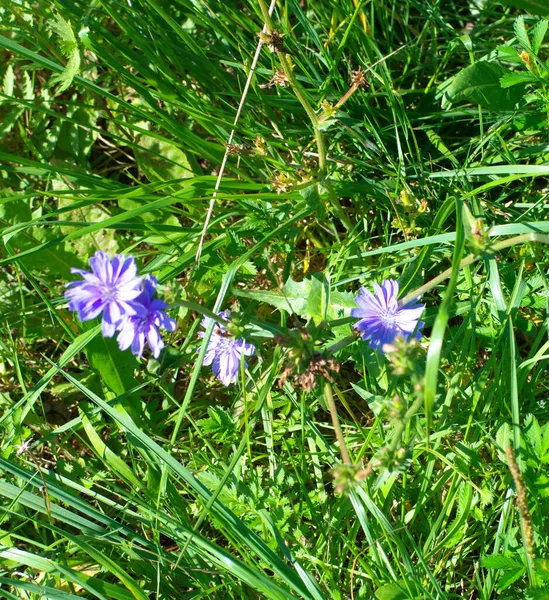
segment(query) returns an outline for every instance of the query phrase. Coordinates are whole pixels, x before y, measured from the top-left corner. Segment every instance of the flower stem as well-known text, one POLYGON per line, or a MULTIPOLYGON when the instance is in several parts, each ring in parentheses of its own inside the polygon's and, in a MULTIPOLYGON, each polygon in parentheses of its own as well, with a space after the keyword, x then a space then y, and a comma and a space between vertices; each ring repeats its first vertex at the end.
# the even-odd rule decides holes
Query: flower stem
MULTIPOLYGON (((534 233, 526 233, 501 241, 490 246, 489 250, 490 254, 497 252, 503 249, 530 242, 535 243, 535 242, 549 245, 549 235, 534 233)), ((420 297, 450 277, 452 272, 452 267, 451 267, 435 277, 431 280, 408 294, 399 301, 399 305, 402 306, 415 299, 420 297)), ((473 263, 482 258, 486 257, 486 253, 480 254, 470 254, 461 261, 459 267, 460 269, 473 263)))
POLYGON ((343 436, 335 402, 333 396, 331 384, 329 382, 325 382, 324 390, 326 399, 330 412, 333 425, 340 449, 341 456, 344 464, 350 465, 351 461, 349 455, 343 436))
MULTIPOLYGON (((290 63, 283 52, 275 48, 278 57, 286 78, 300 103, 310 119, 313 129, 318 152, 318 178, 319 182, 326 178, 327 172, 327 150, 324 136, 319 126, 320 122, 318 117, 305 92, 297 80, 294 74, 290 63)), ((328 195, 334 212, 341 221, 347 230, 352 229, 352 224, 348 216, 343 209, 334 193, 330 192, 328 195)), ((258 0, 265 25, 268 34, 272 34, 274 28, 272 19, 264 0, 258 0)))

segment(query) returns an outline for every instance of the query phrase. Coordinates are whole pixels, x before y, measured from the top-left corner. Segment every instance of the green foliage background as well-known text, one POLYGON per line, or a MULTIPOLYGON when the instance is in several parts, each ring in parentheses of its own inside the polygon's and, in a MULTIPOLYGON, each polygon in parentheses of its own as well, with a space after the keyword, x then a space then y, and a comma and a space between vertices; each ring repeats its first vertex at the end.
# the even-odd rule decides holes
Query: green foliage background
POLYGON ((319 119, 327 150, 326 173, 320 173, 314 126, 291 85, 269 85, 282 59, 267 42, 262 46, 218 192, 199 264, 197 250, 227 144, 264 23, 259 3, 209 0, 0 0, 0 440, 0 598, 197 599, 344 599, 549 598, 549 479, 547 247, 527 242, 492 252, 488 244, 519 234, 548 234, 547 205, 549 83, 547 9, 541 1, 280 0, 272 14, 298 83, 319 119), (335 353, 341 367, 333 388, 352 462, 364 468, 399 436, 406 460, 379 467, 361 482, 349 475, 344 493, 335 492, 333 470, 342 461, 322 385, 306 393, 290 377, 281 388, 275 383, 289 363, 288 350, 273 337, 310 331, 320 350, 343 341, 353 330, 345 318, 360 285, 395 277, 405 295, 451 267, 452 277, 424 293, 426 333, 411 375, 395 376, 388 359, 356 341, 335 353), (134 254, 143 273, 154 272, 179 324, 160 360, 137 360, 100 336, 100 326, 79 324, 62 297, 72 267, 84 268, 95 250, 134 254), (238 384, 225 389, 197 360, 198 304, 210 310, 240 309, 260 351, 238 384), (531 523, 520 518, 505 450, 512 443, 526 487, 531 523), (419 397, 422 408, 408 420, 394 417, 395 397, 409 408, 419 397), (459 260, 479 243, 475 222, 482 228, 480 259, 460 269, 459 260), (368 86, 351 87, 358 68, 364 73, 368 86), (532 528, 535 548, 528 550, 523 529, 532 528), (326 334, 324 321, 338 321, 326 334))

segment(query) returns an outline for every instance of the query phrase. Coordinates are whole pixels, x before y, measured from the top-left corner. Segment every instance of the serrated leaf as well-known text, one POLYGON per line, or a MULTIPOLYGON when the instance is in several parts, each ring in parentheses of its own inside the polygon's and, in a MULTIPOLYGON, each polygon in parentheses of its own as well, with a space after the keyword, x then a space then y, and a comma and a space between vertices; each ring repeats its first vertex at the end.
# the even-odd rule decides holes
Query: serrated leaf
POLYGON ((511 87, 515 85, 536 82, 537 80, 532 74, 528 73, 507 73, 501 77, 499 81, 502 88, 505 89, 511 87))
POLYGON ((499 59, 510 61, 519 64, 523 64, 520 54, 514 47, 506 45, 502 45, 497 48, 497 55, 499 59))
POLYGON ((526 28, 524 21, 524 16, 520 15, 515 21, 513 28, 518 41, 522 48, 529 51, 532 51, 532 48, 526 28))
POLYGON ((62 51, 65 56, 69 57, 74 51, 78 47, 76 38, 72 29, 71 23, 63 18, 60 14, 57 14, 52 22, 50 22, 49 27, 52 32, 60 38, 59 44, 62 51))
POLYGON ((526 570, 523 566, 519 569, 509 571, 504 574, 499 581, 497 585, 497 591, 503 591, 509 587, 517 580, 522 576, 523 576, 526 570))
POLYGON ((72 83, 74 78, 78 73, 81 60, 79 52, 77 48, 71 55, 64 69, 61 73, 57 73, 52 76, 49 83, 52 85, 60 84, 59 85, 55 93, 59 94, 69 88, 72 83))
POLYGON ((3 80, 2 89, 2 93, 7 96, 13 97, 14 87, 14 80, 15 82, 14 74, 13 65, 9 64, 4 75, 3 80))
POLYGON ((548 29, 549 23, 546 19, 541 19, 532 30, 532 45, 534 53, 538 53, 542 44, 548 29))
POLYGON ((481 557, 480 563, 482 567, 487 568, 499 569, 506 570, 514 570, 519 569, 524 567, 522 563, 511 558, 503 555, 489 555, 487 556, 481 557))
POLYGON ((523 432, 529 447, 535 454, 538 459, 543 455, 543 449, 542 430, 536 417, 529 413, 525 418, 524 423, 523 432))
POLYGON ((503 89, 500 84, 500 79, 510 71, 500 65, 482 60, 462 70, 444 90, 445 104, 465 99, 478 104, 494 111, 512 111, 525 91, 515 87, 503 89))
POLYGON ((497 450, 500 461, 506 463, 507 459, 505 453, 507 448, 510 444, 512 439, 512 435, 511 426, 507 423, 503 423, 497 431, 496 436, 497 450))
POLYGON ((23 71, 23 98, 26 100, 34 100, 35 96, 33 83, 27 71, 23 71))

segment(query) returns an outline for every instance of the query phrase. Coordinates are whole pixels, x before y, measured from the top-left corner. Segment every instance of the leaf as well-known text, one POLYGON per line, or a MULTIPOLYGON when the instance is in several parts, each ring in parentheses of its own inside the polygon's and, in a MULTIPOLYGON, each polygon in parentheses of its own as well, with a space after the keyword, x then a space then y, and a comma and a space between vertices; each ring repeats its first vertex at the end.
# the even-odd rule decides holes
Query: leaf
POLYGON ((52 32, 60 38, 59 44, 63 54, 68 58, 78 46, 77 41, 71 26, 70 21, 65 20, 60 14, 57 14, 54 21, 50 22, 49 27, 52 32))
POLYGON ((524 93, 524 90, 516 88, 508 88, 504 90, 500 84, 500 79, 510 71, 498 64, 480 61, 462 70, 444 90, 444 98, 446 102, 454 102, 465 99, 478 104, 494 111, 511 111, 524 93))
POLYGON ((299 283, 289 278, 284 286, 283 291, 277 290, 268 291, 264 290, 234 290, 235 295, 249 298, 269 304, 279 310, 283 310, 288 313, 292 312, 300 316, 306 316, 307 299, 309 295, 312 285, 310 280, 304 280, 299 283))
POLYGON ((534 53, 538 53, 542 44, 548 29, 549 23, 546 19, 541 19, 532 30, 532 45, 534 53))
POLYGON ((506 463, 507 459, 505 453, 507 448, 510 444, 512 437, 511 427, 507 422, 501 425, 496 434, 496 438, 497 450, 500 461, 506 463))
POLYGON ((501 4, 512 7, 527 11, 535 15, 549 15, 549 6, 545 0, 500 0, 501 4))
POLYGON ((528 73, 507 73, 500 78, 500 84, 503 89, 505 89, 519 84, 536 82, 537 80, 532 74, 528 73))
POLYGON ((14 87, 14 75, 13 64, 8 64, 7 68, 3 78, 2 89, 2 93, 6 96, 13 97, 14 87))
POLYGON ((520 568, 524 568, 523 567, 522 563, 511 558, 503 555, 490 555, 481 557, 480 563, 482 567, 487 568, 508 570, 512 570, 520 568))
POLYGON ((392 584, 387 584, 379 588, 375 593, 375 597, 379 600, 408 600, 409 596, 396 584, 390 583, 392 584))
POLYGON ((57 14, 54 21, 50 23, 50 29, 59 39, 59 44, 61 51, 68 59, 67 63, 62 72, 54 74, 50 80, 50 85, 60 84, 55 93, 59 94, 69 88, 72 83, 74 78, 79 72, 81 59, 77 41, 70 23, 71 22, 66 20, 59 14, 57 14))
POLYGON ((518 41, 522 48, 526 50, 532 51, 532 49, 524 21, 524 16, 520 15, 515 21, 514 26, 514 31, 518 41))
POLYGON ((78 74, 81 60, 79 50, 75 50, 71 55, 64 69, 61 73, 55 74, 51 77, 50 82, 51 85, 59 84, 56 93, 59 94, 68 89, 72 83, 74 77, 78 74))
POLYGON ((521 567, 520 569, 512 570, 507 572, 502 576, 497 585, 497 590, 500 591, 507 589, 510 586, 525 573, 525 567, 521 567))
POLYGON ((114 338, 105 338, 102 336, 97 336, 86 345, 86 354, 91 366, 100 376, 103 382, 110 391, 116 396, 124 394, 136 386, 136 382, 133 373, 134 369, 138 367, 138 363, 136 359, 130 351, 122 352, 118 347, 114 338))
POLYGON ((135 153, 138 164, 141 170, 151 182, 162 181, 167 181, 188 178, 193 176, 193 170, 189 161, 185 153, 176 146, 165 141, 159 140, 152 136, 145 135, 141 135, 138 140, 139 148, 135 153))
POLYGON ((502 45, 497 48, 497 56, 499 59, 508 61, 514 63, 519 64, 523 64, 520 54, 514 47, 506 45, 502 45))
POLYGON ((535 453, 536 458, 540 459, 543 453, 543 446, 542 431, 536 416, 529 414, 525 417, 523 430, 525 438, 528 443, 528 447, 535 453))

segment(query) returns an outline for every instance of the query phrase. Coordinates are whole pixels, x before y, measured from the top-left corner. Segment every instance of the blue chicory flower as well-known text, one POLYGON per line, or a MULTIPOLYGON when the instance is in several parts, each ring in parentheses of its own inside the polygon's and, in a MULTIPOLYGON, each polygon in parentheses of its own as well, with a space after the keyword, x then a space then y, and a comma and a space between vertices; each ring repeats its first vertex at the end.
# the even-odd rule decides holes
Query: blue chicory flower
POLYGON ((120 324, 127 317, 144 313, 143 307, 136 300, 141 293, 141 277, 137 277, 137 267, 133 256, 115 255, 111 261, 106 253, 99 251, 90 259, 91 272, 80 269, 72 268, 70 272, 80 274, 84 280, 67 283, 65 297, 69 300, 68 307, 70 311, 77 311, 79 321, 87 321, 95 318, 102 314, 102 332, 104 337, 112 337, 120 324))
MULTIPOLYGON (((252 356, 255 351, 255 347, 252 343, 247 343, 242 339, 238 339, 230 335, 223 324, 216 322, 214 329, 210 338, 203 362, 204 366, 212 365, 212 371, 216 376, 226 387, 237 379, 241 359, 242 355, 247 356, 252 356)), ((230 311, 224 311, 218 314, 225 320, 229 320, 230 316, 230 311)), ((202 320, 202 326, 206 329, 211 320, 207 317, 202 320)), ((204 332, 198 332, 199 337, 204 337, 204 332)), ((247 368, 248 364, 245 360, 243 365, 247 368)))
POLYGON ((136 300, 143 308, 141 312, 127 317, 118 327, 120 332, 117 338, 119 349, 125 350, 131 347, 132 353, 139 358, 143 355, 146 341, 156 359, 165 345, 160 335, 159 328, 171 332, 175 330, 176 326, 175 320, 167 316, 164 311, 168 305, 163 301, 155 297, 157 282, 155 277, 149 274, 143 279, 143 290, 136 300))
POLYGON ((351 310, 351 316, 360 319, 354 326, 361 334, 362 339, 369 341, 370 347, 382 350, 384 344, 390 344, 398 337, 402 337, 407 340, 415 333, 415 339, 421 339, 420 329, 425 325, 423 321, 418 322, 425 306, 415 300, 403 306, 399 306, 398 301, 399 283, 394 280, 384 280, 380 286, 374 282, 374 294, 364 288, 360 288, 360 293, 355 299, 358 307, 351 310))

